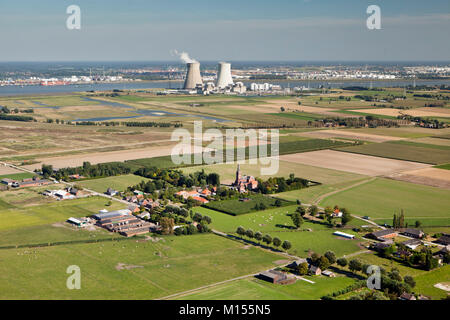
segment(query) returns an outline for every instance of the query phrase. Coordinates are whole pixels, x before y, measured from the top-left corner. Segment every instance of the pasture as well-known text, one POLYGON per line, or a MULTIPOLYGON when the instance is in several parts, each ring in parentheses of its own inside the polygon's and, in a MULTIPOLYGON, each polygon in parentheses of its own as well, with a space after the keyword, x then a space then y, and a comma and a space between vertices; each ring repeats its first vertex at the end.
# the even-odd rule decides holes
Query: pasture
POLYGON ((112 206, 106 206, 108 200, 100 197, 91 197, 85 198, 71 200, 57 201, 51 203, 40 205, 27 207, 6 209, 0 210, 0 230, 8 230, 37 225, 42 225, 65 221, 70 217, 78 217, 89 216, 96 213, 100 210, 106 208, 110 211, 119 209, 123 209, 125 205, 115 202, 110 205, 112 206))
POLYGON ((209 234, 191 236, 155 238, 146 241, 131 239, 127 240, 87 244, 67 245, 27 249, 10 249, 0 250, 0 259, 9 262, 0 266, 0 299, 146 299, 154 299, 202 286, 261 271, 275 266, 274 262, 279 260, 280 256, 252 247, 248 248, 239 243, 209 234), (66 270, 69 265, 78 265, 81 270, 81 290, 68 290, 66 286, 67 275, 66 270))
POLYGON ((415 220, 420 220, 424 226, 445 225, 450 225, 450 218, 448 210, 450 206, 450 190, 446 190, 428 186, 418 185, 410 183, 380 178, 375 180, 338 193, 331 195, 319 203, 323 206, 333 206, 337 204, 341 207, 345 207, 355 214, 362 216, 369 216, 377 222, 386 221, 392 222, 393 213, 399 214, 403 208, 406 220, 412 224, 415 220))
MULTIPOLYGON (((212 221, 211 227, 217 230, 231 234, 235 234, 237 227, 242 226, 246 229, 251 229, 255 232, 259 231, 265 234, 269 234, 272 238, 277 237, 282 240, 289 240, 292 245, 289 253, 303 257, 307 257, 309 252, 316 252, 322 254, 329 250, 334 251, 338 257, 360 250, 358 246, 358 239, 348 240, 332 235, 335 230, 321 224, 308 222, 304 222, 300 229, 296 231, 289 215, 294 212, 297 206, 288 206, 290 207, 279 208, 262 211, 236 216, 232 216, 205 208, 195 208, 194 211, 211 217, 212 221), (307 231, 308 228, 313 231, 307 231)), ((344 232, 352 233, 351 229, 344 232)), ((253 239, 252 241, 258 242, 253 239)))
POLYGON ((298 279, 296 283, 287 285, 278 285, 254 278, 249 278, 235 281, 200 290, 191 294, 181 296, 176 299, 183 300, 275 300, 318 300, 323 296, 344 288, 352 284, 356 280, 346 277, 326 278, 323 276, 318 277, 304 277, 316 283, 309 283, 298 279))

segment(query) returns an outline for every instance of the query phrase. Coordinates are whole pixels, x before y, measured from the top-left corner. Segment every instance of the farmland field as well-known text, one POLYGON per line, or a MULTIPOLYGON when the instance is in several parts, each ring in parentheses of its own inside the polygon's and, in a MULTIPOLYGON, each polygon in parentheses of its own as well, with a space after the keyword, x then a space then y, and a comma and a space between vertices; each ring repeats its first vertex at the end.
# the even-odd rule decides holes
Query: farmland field
MULTIPOLYGON (((280 160, 291 162, 323 167, 330 169, 344 171, 363 175, 374 176, 390 174, 403 171, 423 168, 427 166, 423 164, 396 160, 350 153, 354 149, 358 150, 358 146, 354 147, 350 147, 337 150, 350 150, 349 153, 331 150, 324 150, 304 153, 292 154, 280 156, 280 160)), ((382 145, 380 144, 370 144, 373 145, 382 145)))
POLYGON ((100 193, 104 193, 109 187, 117 191, 125 191, 128 187, 133 186, 138 184, 142 181, 147 181, 150 179, 130 174, 128 175, 123 175, 111 177, 96 179, 81 181, 77 183, 83 187, 100 193))
POLYGON ((345 207, 355 214, 362 216, 369 216, 374 220, 378 222, 389 220, 392 221, 392 217, 394 213, 399 213, 403 208, 406 220, 411 223, 418 219, 425 225, 433 226, 434 225, 450 225, 450 218, 448 210, 450 206, 450 191, 437 188, 380 178, 373 181, 342 192, 337 193, 326 198, 320 203, 323 206, 333 206, 337 204, 341 207, 345 207))
POLYGON ((0 250, 0 260, 7 260, 9 264, 0 264, 0 299, 152 299, 161 297, 236 277, 253 273, 272 267, 280 256, 254 248, 243 248, 242 244, 213 235, 196 235, 183 237, 167 237, 153 241, 136 242, 132 239, 116 242, 105 242, 94 244, 83 244, 26 249, 10 249, 0 250), (67 290, 66 285, 67 275, 66 268, 71 265, 78 265, 81 270, 81 290, 67 290))
POLYGON ((323 296, 344 288, 352 284, 355 280, 345 277, 327 278, 323 277, 305 277, 316 283, 309 283, 298 279, 296 283, 287 285, 278 285, 254 278, 250 278, 239 280, 205 289, 191 294, 181 296, 177 299, 190 300, 228 300, 226 299, 240 300, 318 300, 323 296))
POLYGON ((371 144, 340 148, 337 150, 353 153, 375 156, 408 161, 414 161, 431 164, 442 164, 450 162, 450 153, 448 150, 436 149, 431 149, 427 147, 408 145, 397 143, 385 142, 387 143, 371 144))

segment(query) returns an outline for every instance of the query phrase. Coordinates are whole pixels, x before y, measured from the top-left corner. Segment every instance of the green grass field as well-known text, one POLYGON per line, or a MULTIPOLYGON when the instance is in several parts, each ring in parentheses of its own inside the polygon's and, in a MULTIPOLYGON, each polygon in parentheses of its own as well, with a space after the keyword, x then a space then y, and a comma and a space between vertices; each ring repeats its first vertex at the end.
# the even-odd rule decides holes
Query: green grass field
POLYGON ((388 158, 402 160, 413 161, 432 164, 442 164, 450 162, 450 153, 447 149, 442 149, 426 147, 401 143, 384 142, 386 143, 375 143, 356 146, 339 148, 336 150, 355 153, 388 158))
POLYGON ((80 244, 28 249, 10 249, 0 250, 0 260, 9 262, 0 264, 0 299, 152 299, 200 287, 206 285, 257 272, 273 267, 280 256, 254 248, 245 248, 242 244, 213 235, 196 235, 183 237, 166 237, 159 241, 145 241, 137 242, 132 239, 115 242, 105 242, 93 244, 80 244), (81 270, 81 290, 68 290, 66 286, 67 275, 66 270, 69 265, 78 265, 81 270), (130 268, 120 269, 120 264, 124 264, 130 268))
POLYGON ((450 163, 445 164, 436 166, 434 167, 436 168, 444 169, 446 170, 450 170, 450 163))
MULTIPOLYGON (((254 232, 259 231, 265 234, 270 234, 272 238, 277 237, 283 241, 288 240, 292 243, 292 248, 288 252, 305 258, 310 250, 322 254, 329 250, 333 251, 339 256, 360 250, 357 245, 360 240, 346 240, 332 234, 335 230, 321 224, 306 222, 301 226, 300 230, 288 229, 294 226, 291 219, 288 215, 294 212, 297 206, 290 206, 288 207, 280 208, 256 212, 238 216, 233 216, 215 211, 205 208, 195 208, 193 211, 208 215, 212 218, 212 228, 224 232, 234 234, 238 226, 242 226, 246 229, 252 229, 254 232), (313 231, 305 231, 310 228, 313 231)), ((353 233, 350 229, 344 232, 353 233)))
POLYGON ((98 228, 94 231, 89 231, 85 229, 75 227, 67 223, 55 223, 55 224, 31 226, 27 227, 0 231, 0 247, 11 246, 26 245, 45 244, 58 242, 73 241, 88 240, 111 239, 121 237, 118 233, 113 233, 104 229, 98 228))
POLYGON ((0 180, 1 180, 6 178, 14 180, 21 180, 34 177, 35 175, 31 173, 15 173, 17 174, 0 175, 0 180))
POLYGON ((239 300, 318 300, 323 296, 344 288, 352 284, 354 280, 346 277, 326 278, 322 277, 305 277, 315 282, 314 284, 299 280, 295 284, 283 285, 274 284, 254 278, 243 279, 205 289, 191 294, 179 297, 178 300, 224 300, 228 299, 239 300))
POLYGON ((127 175, 123 175, 104 178, 99 179, 95 179, 83 181, 76 183, 88 189, 93 190, 100 193, 104 193, 109 187, 115 190, 120 191, 125 191, 128 187, 133 186, 138 184, 142 181, 148 181, 149 179, 131 174, 127 175))
POLYGON ((341 207, 345 207, 355 214, 362 216, 369 216, 377 222, 388 221, 392 222, 393 213, 399 213, 402 208, 407 220, 413 222, 420 219, 424 226, 438 225, 450 225, 450 217, 447 210, 450 206, 450 191, 448 190, 387 179, 379 178, 371 182, 337 193, 326 198, 320 203, 323 206, 333 206, 337 204, 341 207))
POLYGON ((62 222, 66 220, 70 217, 78 217, 89 216, 96 213, 101 209, 107 208, 108 210, 123 209, 125 205, 115 202, 109 207, 105 206, 107 202, 107 199, 95 197, 60 201, 42 205, 19 208, 15 208, 0 210, 0 230, 6 230, 17 229, 30 226, 50 224, 57 222, 62 222))
MULTIPOLYGON (((277 199, 269 196, 259 195, 253 195, 248 197, 249 201, 240 201, 240 199, 236 199, 217 201, 213 201, 208 203, 204 205, 208 208, 229 214, 234 215, 239 215, 260 210, 255 208, 257 206, 264 205, 268 209, 276 207, 275 202, 276 204, 277 199)), ((284 200, 280 199, 281 203, 281 207, 293 204, 294 203, 284 200)))

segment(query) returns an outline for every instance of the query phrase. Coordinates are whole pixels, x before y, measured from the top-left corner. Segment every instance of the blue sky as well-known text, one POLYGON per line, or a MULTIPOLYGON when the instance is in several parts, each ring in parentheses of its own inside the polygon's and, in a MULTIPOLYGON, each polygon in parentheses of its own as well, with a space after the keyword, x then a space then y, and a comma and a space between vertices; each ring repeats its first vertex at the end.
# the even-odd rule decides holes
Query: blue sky
POLYGON ((139 60, 143 61, 176 60, 170 50, 185 51, 198 60, 227 60, 356 61, 450 61, 450 45, 448 33, 450 29, 450 0, 419 1, 415 0, 380 0, 376 1, 354 0, 232 0, 220 1, 212 0, 172 1, 152 0, 69 0, 16 0, 0 2, 0 61, 124 61, 139 60), (373 4, 380 6, 382 15, 381 30, 367 30, 366 25, 366 7, 373 4), (66 25, 66 9, 71 3, 81 7, 81 30, 67 30, 66 25))

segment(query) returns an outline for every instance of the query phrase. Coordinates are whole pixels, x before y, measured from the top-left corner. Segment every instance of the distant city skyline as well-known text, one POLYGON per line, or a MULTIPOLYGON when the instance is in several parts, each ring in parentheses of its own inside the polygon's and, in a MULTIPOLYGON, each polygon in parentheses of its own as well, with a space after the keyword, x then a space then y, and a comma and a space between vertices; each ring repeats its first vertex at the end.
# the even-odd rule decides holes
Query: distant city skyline
POLYGON ((448 34, 450 27, 450 4, 448 0, 440 0, 425 2, 416 0, 378 1, 353 0, 343 1, 321 0, 278 1, 256 0, 237 1, 231 0, 225 2, 200 0, 193 2, 174 0, 170 2, 159 0, 134 0, 127 2, 112 0, 89 1, 85 0, 42 0, 38 3, 34 1, 20 0, 0 3, 0 61, 176 61, 177 57, 170 53, 175 50, 188 52, 192 58, 202 61, 356 61, 414 61, 441 62, 450 60, 448 34), (66 7, 74 4, 81 8, 81 30, 67 30, 66 25, 66 7), (381 9, 381 30, 368 30, 366 26, 366 10, 369 5, 378 5, 381 9))

